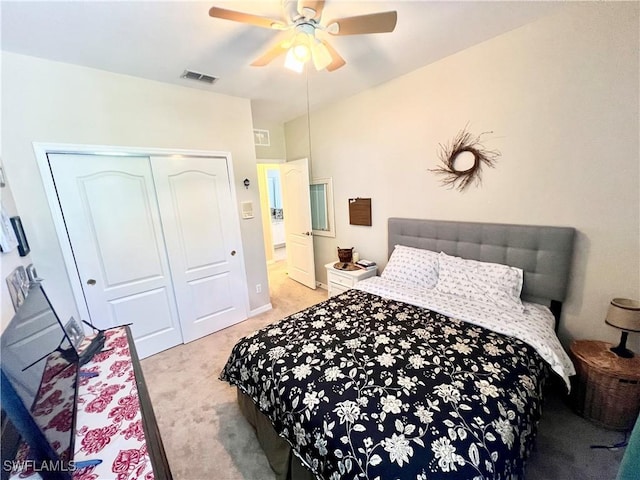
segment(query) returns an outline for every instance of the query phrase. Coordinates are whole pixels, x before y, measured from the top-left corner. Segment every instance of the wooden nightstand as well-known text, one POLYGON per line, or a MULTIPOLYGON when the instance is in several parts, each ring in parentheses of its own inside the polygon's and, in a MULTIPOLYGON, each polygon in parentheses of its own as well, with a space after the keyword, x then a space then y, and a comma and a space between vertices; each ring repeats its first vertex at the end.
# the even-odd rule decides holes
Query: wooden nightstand
POLYGON ((359 269, 351 271, 347 270, 341 270, 334 268, 336 262, 332 262, 325 265, 327 272, 327 276, 328 296, 331 297, 341 293, 353 287, 357 282, 367 278, 375 276, 377 272, 377 267, 375 266, 368 269, 359 269))
POLYGON ((604 427, 617 430, 631 430, 640 411, 640 356, 629 359, 619 357, 609 350, 612 344, 600 341, 580 340, 573 342, 570 348, 570 355, 573 361, 577 374, 572 380, 571 400, 575 411, 582 416, 604 427))

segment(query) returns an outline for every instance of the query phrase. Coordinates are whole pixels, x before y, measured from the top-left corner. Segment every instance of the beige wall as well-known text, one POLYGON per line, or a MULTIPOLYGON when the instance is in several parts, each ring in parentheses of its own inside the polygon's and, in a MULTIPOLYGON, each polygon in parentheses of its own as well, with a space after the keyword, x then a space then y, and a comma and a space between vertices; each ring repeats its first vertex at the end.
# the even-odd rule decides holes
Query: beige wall
MULTIPOLYGON (((17 247, 9 252, 0 253, 0 332, 4 330, 14 314, 14 310, 5 278, 16 268, 21 265, 25 267, 31 263, 31 256, 20 257, 17 247)), ((11 189, 10 183, 8 177, 6 179, 6 186, 0 189, 0 199, 5 212, 10 217, 18 215, 11 189)), ((30 242, 30 237, 26 239, 30 242)))
MULTIPOLYGON (((11 183, 17 209, 22 218, 32 251, 31 256, 57 309, 65 316, 74 313, 72 295, 31 142, 61 143, 227 151, 232 154, 238 203, 250 199, 259 214, 256 165, 249 100, 139 79, 107 72, 2 52, 2 157, 11 183), (248 177, 255 188, 245 189, 241 182, 248 177)), ((269 304, 268 288, 256 295, 255 284, 267 285, 267 277, 260 214, 251 219, 240 221, 251 310, 269 304)))
MULTIPOLYGON (((640 298, 639 3, 570 3, 559 13, 493 39, 311 115, 313 176, 333 176, 336 211, 337 238, 315 238, 317 278, 324 282, 323 265, 336 257, 336 246, 355 246, 362 257, 371 258, 383 266, 386 262, 386 219, 391 216, 529 224, 572 226, 578 229, 573 275, 560 331, 561 339, 590 338, 618 341, 620 332, 603 324, 609 300, 615 296, 640 298), (482 137, 487 148, 499 150, 502 155, 494 169, 484 169, 482 186, 461 192, 444 188, 429 170, 438 166, 437 148, 451 140, 468 123, 471 133, 493 132, 482 137), (372 197, 373 227, 349 226, 347 198, 372 197)), ((288 158, 306 154, 303 143, 288 143, 305 135, 306 117, 286 124, 288 158)), ((637 352, 640 334, 630 335, 637 352)))
POLYGON ((284 132, 284 125, 281 123, 273 123, 261 121, 254 118, 253 120, 255 129, 268 130, 270 135, 270 146, 255 146, 256 156, 257 159, 270 160, 275 160, 280 161, 286 158, 286 148, 284 132))

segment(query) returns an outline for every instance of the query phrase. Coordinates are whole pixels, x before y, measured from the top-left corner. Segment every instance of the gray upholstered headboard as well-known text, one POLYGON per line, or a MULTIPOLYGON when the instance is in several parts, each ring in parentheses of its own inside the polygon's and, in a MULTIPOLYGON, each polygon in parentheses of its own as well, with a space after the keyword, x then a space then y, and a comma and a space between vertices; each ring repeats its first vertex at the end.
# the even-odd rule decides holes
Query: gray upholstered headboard
MULTIPOLYGON (((552 305, 563 301, 566 296, 573 251, 575 229, 568 227, 539 226, 483 223, 394 218, 388 218, 388 246, 390 255, 396 244, 431 250, 465 258, 514 266, 524 270, 524 280, 522 298, 552 305)), ((560 304, 554 306, 559 314, 560 304)))

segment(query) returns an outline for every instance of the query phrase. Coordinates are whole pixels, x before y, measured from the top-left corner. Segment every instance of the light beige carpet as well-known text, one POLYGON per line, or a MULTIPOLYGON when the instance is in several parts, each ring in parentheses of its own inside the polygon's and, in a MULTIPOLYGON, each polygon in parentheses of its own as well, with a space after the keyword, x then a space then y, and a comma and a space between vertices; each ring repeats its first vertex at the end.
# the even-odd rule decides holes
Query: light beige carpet
POLYGON ((217 379, 232 349, 239 338, 295 312, 326 299, 328 293, 322 289, 311 290, 288 278, 286 274, 285 262, 280 261, 269 266, 270 296, 273 309, 250 319, 193 342, 170 349, 145 359, 141 362, 172 473, 175 480, 224 480, 247 479, 253 480, 274 479, 273 474, 251 428, 237 408, 235 388, 217 379))
MULTIPOLYGON (((235 342, 241 337, 326 298, 326 290, 311 290, 287 278, 283 262, 277 262, 269 267, 271 303, 274 309, 236 325, 188 344, 176 347, 143 360, 142 366, 174 480, 272 480, 274 476, 251 428, 237 408, 235 389, 217 378, 235 342)), ((546 403, 536 447, 527 470, 527 480, 613 480, 624 450, 590 449, 591 444, 613 444, 622 440, 622 434, 601 429, 573 414, 566 406, 558 394, 552 394, 546 403)))

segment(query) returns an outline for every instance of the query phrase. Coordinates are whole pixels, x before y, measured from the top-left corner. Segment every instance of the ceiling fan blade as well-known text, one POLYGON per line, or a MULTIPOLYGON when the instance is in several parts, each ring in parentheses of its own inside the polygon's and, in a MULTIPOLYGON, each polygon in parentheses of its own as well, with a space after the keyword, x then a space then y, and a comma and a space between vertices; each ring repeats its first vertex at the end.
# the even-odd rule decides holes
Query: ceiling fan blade
POLYGON ((397 11, 389 11, 365 15, 349 17, 335 20, 328 23, 326 30, 329 33, 335 35, 348 35, 359 34, 382 33, 392 32, 395 28, 397 21, 397 11), (334 24, 338 27, 336 32, 334 24))
POLYGON ((224 19, 253 25, 265 28, 283 29, 287 27, 285 23, 279 20, 274 20, 270 18, 235 11, 216 7, 210 7, 209 14, 211 17, 224 19))
POLYGON ((317 20, 321 17, 324 6, 325 0, 298 0, 297 10, 299 14, 303 15, 308 18, 312 18, 317 20), (312 10, 313 12, 309 11, 312 10))
POLYGON ((331 72, 338 69, 346 64, 346 62, 340 55, 326 40, 321 40, 322 44, 324 45, 331 56, 332 60, 330 64, 326 68, 327 71, 331 72))
POLYGON ((287 51, 287 47, 282 44, 284 43, 280 41, 273 46, 269 49, 261 56, 257 59, 251 63, 251 66, 265 66, 279 56, 287 51))

